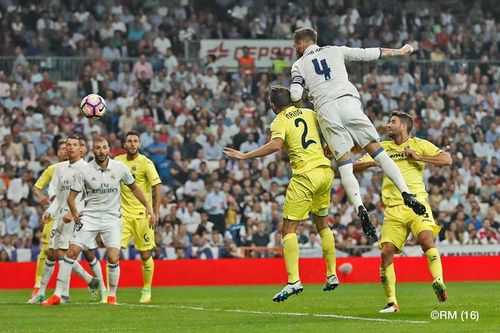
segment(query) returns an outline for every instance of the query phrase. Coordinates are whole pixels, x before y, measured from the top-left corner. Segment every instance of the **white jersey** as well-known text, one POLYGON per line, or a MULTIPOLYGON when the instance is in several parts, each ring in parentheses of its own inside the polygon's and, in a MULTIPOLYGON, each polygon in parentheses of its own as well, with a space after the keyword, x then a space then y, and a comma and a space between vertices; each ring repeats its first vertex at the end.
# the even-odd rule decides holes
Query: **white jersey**
POLYGON ((318 111, 321 106, 343 95, 352 95, 360 98, 359 92, 356 88, 348 79, 348 75, 345 64, 346 61, 371 61, 379 59, 381 55, 381 48, 354 48, 334 46, 328 46, 320 47, 317 45, 310 45, 304 52, 303 56, 294 63, 291 70, 292 80, 290 89, 292 101, 299 101, 302 97, 303 87, 309 90, 309 99, 314 105, 315 110, 318 111))
POLYGON ((102 218, 107 216, 121 218, 121 202, 120 181, 127 185, 132 185, 135 181, 130 171, 122 162, 109 159, 107 168, 105 170, 100 168, 95 161, 89 163, 75 174, 74 181, 71 185, 71 191, 85 192, 85 207, 80 211, 83 215, 98 218, 102 218))
MULTIPOLYGON (((68 161, 57 163, 53 176, 49 185, 49 192, 56 196, 47 210, 49 213, 57 218, 61 218, 65 214, 69 212, 67 201, 74 175, 87 164, 82 158, 72 164, 68 161)), ((83 208, 83 197, 81 192, 75 199, 78 209, 83 208)))

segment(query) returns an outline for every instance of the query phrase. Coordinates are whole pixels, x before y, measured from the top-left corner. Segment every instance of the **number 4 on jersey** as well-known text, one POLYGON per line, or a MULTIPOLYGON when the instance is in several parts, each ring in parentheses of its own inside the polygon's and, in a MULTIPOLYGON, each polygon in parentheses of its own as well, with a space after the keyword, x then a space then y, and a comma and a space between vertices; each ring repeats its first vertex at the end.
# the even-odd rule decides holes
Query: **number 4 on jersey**
POLYGON ((322 59, 319 63, 317 59, 313 59, 312 62, 314 66, 315 72, 319 75, 324 75, 325 80, 330 80, 331 78, 331 74, 330 76, 331 70, 326 61, 326 59, 322 59))

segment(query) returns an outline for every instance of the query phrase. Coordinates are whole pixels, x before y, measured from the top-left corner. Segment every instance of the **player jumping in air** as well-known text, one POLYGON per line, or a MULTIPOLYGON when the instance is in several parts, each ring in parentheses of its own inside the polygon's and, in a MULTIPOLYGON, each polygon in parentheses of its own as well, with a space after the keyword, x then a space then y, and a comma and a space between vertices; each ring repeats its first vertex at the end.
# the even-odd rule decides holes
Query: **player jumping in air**
POLYGON ((265 156, 273 153, 285 147, 291 163, 293 176, 287 188, 285 202, 283 208, 282 244, 285 263, 288 274, 288 284, 272 298, 276 302, 284 301, 290 296, 302 292, 303 288, 299 275, 299 246, 296 232, 299 222, 308 218, 310 213, 321 238, 323 255, 325 259, 327 268, 327 276, 323 291, 335 290, 339 283, 336 273, 335 244, 334 238, 327 221, 330 204, 330 195, 334 174, 330 166, 330 161, 324 156, 317 124, 316 113, 312 110, 304 108, 297 108, 292 105, 289 89, 279 86, 273 86, 270 90, 269 97, 271 107, 276 115, 270 127, 271 133, 271 140, 265 145, 250 152, 244 153, 227 147, 223 150, 227 156, 242 160, 265 156))
MULTIPOLYGON (((67 204, 67 198, 70 191, 70 187, 74 174, 87 164, 82 158, 86 153, 86 148, 85 141, 76 136, 72 136, 67 139, 65 143, 68 157, 68 161, 61 162, 57 164, 49 186, 49 193, 53 193, 53 200, 51 204, 44 214, 43 220, 53 217, 55 221, 51 229, 49 247, 49 253, 43 268, 40 286, 38 293, 27 302, 33 304, 39 303, 44 300, 46 288, 54 270, 55 263, 59 258, 63 258, 69 246, 69 241, 73 233, 75 226, 67 204)), ((85 254, 90 266, 96 277, 95 278, 91 275, 76 261, 73 267, 73 271, 83 279, 89 286, 93 294, 95 300, 101 300, 101 295, 105 288, 103 281, 101 266, 94 254, 92 250, 98 246, 95 242, 85 250, 85 254)), ((69 288, 62 292, 62 302, 69 302, 69 288)), ((78 199, 78 203, 83 206, 83 199, 80 195, 78 199)))
MULTIPOLYGON (((384 313, 395 312, 399 310, 395 292, 396 279, 393 261, 394 253, 400 253, 410 232, 416 238, 427 258, 429 269, 434 279, 432 286, 440 302, 446 301, 447 294, 443 279, 442 265, 438 251, 434 243, 434 238, 441 228, 435 224, 430 207, 426 200, 428 194, 425 189, 423 174, 426 163, 438 166, 451 166, 452 160, 448 154, 426 140, 410 137, 410 133, 413 127, 413 120, 408 114, 401 112, 393 112, 387 127, 388 136, 393 140, 383 141, 382 145, 401 171, 410 189, 425 206, 428 213, 418 216, 411 210, 405 206, 394 184, 386 175, 383 179, 382 190, 382 200, 387 207, 384 213, 385 217, 381 230, 381 239, 379 243, 382 259, 380 271, 382 283, 387 300, 387 306, 379 312, 384 313)), ((379 165, 370 155, 365 155, 362 159, 354 163, 355 172, 379 165)))
POLYGON ((416 199, 415 195, 411 193, 401 173, 395 164, 380 145, 377 131, 364 112, 359 93, 354 85, 349 82, 345 65, 345 61, 370 61, 385 57, 410 55, 413 49, 410 45, 404 45, 401 49, 369 48, 365 49, 331 46, 318 47, 317 42, 317 34, 315 30, 310 28, 301 28, 294 32, 294 47, 299 58, 293 65, 291 70, 292 80, 290 88, 292 101, 297 102, 301 101, 305 86, 309 91, 309 99, 313 102, 315 110, 318 114, 318 121, 323 135, 336 161, 342 184, 361 221, 364 232, 372 238, 376 239, 376 231, 370 220, 362 201, 359 185, 353 173, 353 169, 350 153, 355 144, 370 154, 381 166, 385 175, 391 179, 401 193, 405 204, 419 215, 425 214, 425 206, 416 199))
POLYGON ((151 224, 156 224, 156 217, 151 207, 144 196, 127 167, 121 162, 110 159, 108 142, 102 137, 95 137, 93 144, 94 161, 90 162, 75 174, 67 201, 69 207, 76 224, 75 231, 70 241, 70 245, 59 271, 55 293, 41 304, 48 306, 60 304, 62 292, 68 287, 72 266, 83 249, 87 248, 95 242, 95 238, 99 233, 107 250, 109 287, 108 304, 116 304, 116 292, 120 273, 119 260, 122 226, 120 204, 120 183, 122 182, 131 188, 132 192, 146 208, 146 212, 151 218, 151 224), (76 199, 82 191, 86 193, 85 206, 82 210, 77 210, 76 199))
MULTIPOLYGON (((155 247, 154 234, 154 226, 151 226, 146 211, 141 203, 133 194, 130 188, 122 183, 121 188, 121 197, 123 221, 122 237, 122 241, 121 245, 122 249, 126 249, 130 242, 131 237, 134 236, 134 246, 140 253, 142 261, 142 269, 144 285, 141 294, 140 303, 151 303, 151 287, 154 269, 154 261, 151 255, 151 250, 155 247)), ((138 152, 141 146, 139 133, 132 131, 126 133, 124 147, 128 153, 117 156, 114 160, 123 162, 128 168, 132 174, 137 184, 144 194, 149 203, 152 204, 155 215, 158 216, 158 212, 161 198, 161 181, 159 176, 152 161, 138 152)))

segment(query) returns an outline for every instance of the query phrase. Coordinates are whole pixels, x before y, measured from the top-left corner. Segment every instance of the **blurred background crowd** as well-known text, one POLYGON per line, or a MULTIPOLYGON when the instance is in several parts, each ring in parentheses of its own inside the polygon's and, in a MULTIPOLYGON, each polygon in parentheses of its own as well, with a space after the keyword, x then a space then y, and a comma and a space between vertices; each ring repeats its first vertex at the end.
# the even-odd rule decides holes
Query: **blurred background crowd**
MULTIPOLYGON (((142 152, 155 162, 163 183, 163 195, 156 237, 156 258, 168 257, 166 249, 173 249, 175 258, 191 258, 280 256, 280 222, 285 190, 291 175, 284 151, 249 163, 227 160, 222 154, 223 146, 232 146, 245 152, 255 149, 269 139, 268 128, 274 116, 266 99, 267 88, 274 84, 289 85, 289 67, 278 55, 270 68, 255 68, 253 56, 247 52, 239 59, 239 68, 218 67, 214 57, 185 61, 184 44, 206 38, 240 39, 247 38, 290 39, 293 29, 310 26, 318 29, 321 43, 359 47, 399 47, 409 39, 418 51, 406 62, 373 63, 349 77, 359 88, 368 115, 383 137, 389 113, 398 110, 410 113, 415 119, 414 135, 428 140, 452 154, 454 163, 451 169, 428 167, 425 172, 425 181, 436 222, 443 227, 438 239, 438 244, 498 244, 500 227, 500 79, 498 10, 493 1, 447 1, 442 4, 418 1, 275 1, 137 1, 132 0, 23 2, 0 0, 0 61, 8 65, 0 67, 0 260, 10 260, 17 249, 39 249, 41 234, 39 221, 44 209, 33 194, 32 184, 47 166, 57 161, 56 142, 74 133, 85 136, 91 145, 94 134, 108 137, 112 156, 123 153, 123 134, 130 130, 141 132, 142 152), (57 56, 85 58, 73 91, 56 80, 61 69, 51 67, 50 59, 57 56), (100 93, 107 101, 108 116, 99 121, 84 119, 79 112, 79 100, 88 93, 100 93)), ((338 250, 357 256, 373 246, 363 235, 357 218, 337 179, 332 190, 330 222, 338 250)), ((364 201, 378 227, 383 220, 383 206, 380 201, 381 171, 375 169, 359 175, 364 201)), ((298 230, 300 244, 305 249, 320 249, 321 245, 313 225, 305 221, 298 230)))

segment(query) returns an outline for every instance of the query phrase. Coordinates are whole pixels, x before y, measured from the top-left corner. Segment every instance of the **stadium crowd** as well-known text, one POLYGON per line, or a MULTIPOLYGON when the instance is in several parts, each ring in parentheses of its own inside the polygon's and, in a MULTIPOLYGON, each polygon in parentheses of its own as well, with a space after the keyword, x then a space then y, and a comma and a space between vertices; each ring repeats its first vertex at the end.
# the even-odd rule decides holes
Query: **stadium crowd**
MULTIPOLYGON (((498 59, 497 31, 500 25, 479 2, 456 1, 457 6, 441 7, 435 4, 406 1, 388 10, 369 1, 314 1, 313 10, 301 10, 300 2, 288 5, 279 1, 262 11, 260 1, 220 1, 191 5, 187 0, 173 6, 160 6, 157 1, 70 1, 63 6, 53 5, 57 1, 46 1, 36 6, 0 0, 2 32, 0 54, 15 56, 12 72, 0 71, 0 261, 8 260, 14 249, 39 247, 41 234, 39 221, 44 209, 33 194, 32 185, 42 171, 57 160, 55 145, 59 139, 74 133, 87 137, 90 145, 94 134, 108 137, 113 157, 123 152, 122 135, 131 129, 141 132, 142 151, 155 163, 163 183, 163 195, 156 235, 157 259, 165 256, 162 248, 173 247, 178 258, 211 257, 211 247, 220 247, 219 257, 279 256, 281 208, 290 172, 284 152, 249 162, 228 161, 221 152, 225 145, 247 152, 266 142, 269 126, 274 116, 266 101, 266 91, 271 84, 289 85, 289 72, 272 67, 264 72, 231 71, 214 63, 212 57, 188 64, 177 58, 182 41, 201 38, 290 38, 294 28, 311 25, 317 27, 324 42, 352 46, 400 46, 404 39, 418 42, 418 52, 411 62, 397 66, 375 66, 362 77, 352 78, 359 88, 367 113, 383 136, 390 111, 399 110, 411 113, 415 121, 414 135, 428 139, 451 154, 455 163, 451 169, 428 167, 425 174, 430 203, 437 223, 443 227, 439 237, 440 244, 498 244, 500 227, 500 69, 487 59, 498 59), (85 55, 90 59, 79 77, 76 95, 72 95, 51 78, 50 72, 27 60, 26 56, 46 56, 51 55, 85 55), (100 93, 107 101, 108 116, 99 121, 85 119, 79 112, 80 97, 90 93, 100 93), (440 61, 465 58, 483 61, 471 67, 454 64, 437 67, 420 65, 416 58, 440 61), (239 251, 240 246, 269 247, 269 251, 239 251), (124 56, 138 56, 134 63, 119 61, 124 56), (333 15, 319 15, 323 9, 331 11, 333 15), (104 15, 112 20, 100 20, 104 15)), ((335 236, 337 248, 356 255, 353 246, 371 245, 361 230, 359 222, 338 181, 332 190, 330 225, 335 236)), ((365 203, 378 227, 383 219, 383 206, 380 201, 381 173, 376 169, 359 176, 365 203)), ((298 229, 300 245, 306 248, 321 248, 318 236, 310 223, 305 223, 298 229)))

